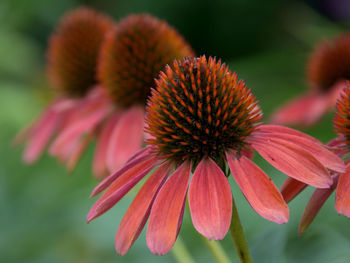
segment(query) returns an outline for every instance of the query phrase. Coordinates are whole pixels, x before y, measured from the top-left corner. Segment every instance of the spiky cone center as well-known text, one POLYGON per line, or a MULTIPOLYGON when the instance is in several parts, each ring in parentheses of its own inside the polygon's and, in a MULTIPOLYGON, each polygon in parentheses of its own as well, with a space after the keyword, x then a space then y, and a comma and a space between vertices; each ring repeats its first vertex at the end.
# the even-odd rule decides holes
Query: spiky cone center
POLYGON ((225 160, 225 151, 234 150, 239 154, 246 145, 245 140, 255 129, 261 120, 262 114, 255 98, 251 92, 245 85, 243 81, 238 79, 237 75, 229 70, 227 66, 214 58, 207 59, 203 56, 199 58, 188 58, 178 61, 174 61, 171 67, 167 66, 164 73, 162 71, 156 82, 156 89, 152 89, 152 94, 147 105, 146 131, 153 137, 146 142, 156 146, 158 154, 165 158, 178 162, 190 160, 195 164, 205 157, 209 157, 215 160, 220 166, 225 160))
POLYGON ((175 59, 179 59, 188 56, 194 55, 191 48, 177 31, 165 22, 146 14, 131 15, 121 20, 117 27, 109 34, 103 45, 99 62, 98 73, 98 79, 107 90, 117 105, 124 107, 128 107, 133 104, 137 104, 146 105, 146 100, 150 93, 150 87, 154 85, 154 79, 164 67, 175 59))
POLYGON ((350 89, 349 85, 350 83, 348 81, 348 87, 343 90, 343 92, 338 100, 336 107, 336 112, 335 116, 333 120, 334 127, 334 131, 345 138, 347 146, 350 148, 350 89))
POLYGON ((327 92, 334 85, 341 80, 345 80, 350 79, 350 35, 344 34, 331 41, 325 41, 321 43, 316 47, 314 51, 310 57, 307 68, 307 74, 308 80, 312 88, 322 92, 327 92))
POLYGON ((102 42, 106 34, 115 24, 107 17, 89 8, 79 8, 68 13, 62 18, 56 30, 50 39, 48 49, 48 73, 53 86, 58 92, 66 96, 73 97, 80 97, 85 95, 89 89, 93 87, 97 82, 96 77, 97 60, 102 42))

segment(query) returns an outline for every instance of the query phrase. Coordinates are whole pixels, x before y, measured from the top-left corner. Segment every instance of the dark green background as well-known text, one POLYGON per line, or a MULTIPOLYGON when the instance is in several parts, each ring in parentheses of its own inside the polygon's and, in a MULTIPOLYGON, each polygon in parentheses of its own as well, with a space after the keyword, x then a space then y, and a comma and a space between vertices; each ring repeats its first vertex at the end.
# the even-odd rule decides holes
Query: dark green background
MULTIPOLYGON (((84 2, 71 0, 53 1, 31 0, 1 0, 0 5, 0 262, 175 262, 171 252, 161 257, 152 255, 147 248, 143 233, 125 257, 117 256, 114 250, 114 236, 120 221, 135 193, 131 192, 109 212, 87 226, 85 217, 94 200, 87 199, 96 182, 91 176, 92 145, 75 171, 70 175, 52 158, 45 156, 34 165, 28 166, 21 163, 21 148, 13 148, 10 143, 14 135, 44 108, 51 94, 45 77, 45 57, 46 41, 55 24, 64 12, 80 5, 90 5, 102 10, 117 20, 130 13, 148 12, 166 20, 178 29, 192 45, 198 55, 205 54, 220 57, 246 82, 258 99, 266 117, 278 106, 292 97, 305 91, 307 87, 304 68, 309 52, 317 41, 350 29, 345 22, 332 22, 318 12, 301 2, 276 0, 196 1, 187 0, 169 1, 113 0, 84 2)), ((301 239, 297 234, 298 223, 312 189, 306 191, 290 204, 290 220, 288 224, 280 226, 263 219, 253 211, 231 177, 230 180, 234 195, 255 262, 269 263, 300 262, 350 262, 350 220, 335 213, 333 195, 301 239)), ((199 235, 193 227, 187 210, 180 235, 196 262, 214 262, 199 235)), ((333 114, 329 113, 321 122, 307 132, 325 142, 334 136, 331 121, 333 114)), ((257 156, 256 161, 279 186, 285 177, 257 156)), ((231 240, 228 234, 221 243, 234 263, 238 261, 231 240)))

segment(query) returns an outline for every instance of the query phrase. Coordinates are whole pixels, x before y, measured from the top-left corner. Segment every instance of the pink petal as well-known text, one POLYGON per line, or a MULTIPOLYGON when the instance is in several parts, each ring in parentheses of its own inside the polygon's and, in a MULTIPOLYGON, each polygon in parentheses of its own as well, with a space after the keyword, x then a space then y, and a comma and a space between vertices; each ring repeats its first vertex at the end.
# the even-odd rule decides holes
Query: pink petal
MULTIPOLYGON (((144 162, 148 160, 150 156, 149 156, 151 151, 154 147, 149 146, 142 150, 143 154, 124 165, 123 167, 114 173, 107 177, 95 187, 93 191, 90 196, 91 197, 92 197, 100 193, 108 187, 120 176, 130 169, 137 165, 141 162, 144 162)), ((139 152, 135 154, 136 155, 140 154, 139 153, 139 152)))
POLYGON ((99 135, 98 135, 96 148, 94 156, 93 165, 93 172, 95 177, 99 179, 104 178, 108 175, 109 172, 108 169, 106 161, 107 157, 107 153, 108 145, 112 132, 120 117, 118 112, 113 115, 113 117, 108 120, 104 125, 99 135))
POLYGON ((313 124, 318 121, 329 108, 327 96, 322 96, 322 94, 308 94, 308 95, 295 99, 278 109, 271 119, 271 123, 285 125, 301 125, 308 126, 313 124))
POLYGON ((155 157, 149 156, 144 160, 139 162, 135 165, 130 168, 120 175, 109 187, 92 207, 89 212, 87 217, 87 221, 89 222, 104 213, 117 203, 128 191, 157 165, 157 161, 155 157))
POLYGON ((273 139, 264 139, 251 136, 250 140, 252 148, 258 151, 261 156, 265 159, 273 166, 287 175, 307 184, 320 188, 328 188, 332 183, 332 179, 328 173, 327 169, 314 157, 309 152, 292 142, 281 141, 277 141, 273 139))
POLYGON ((110 172, 116 171, 118 169, 130 159, 137 151, 141 149, 143 138, 144 114, 144 110, 142 107, 136 106, 127 111, 121 116, 120 120, 115 127, 111 135, 107 155, 107 164, 109 168, 110 172))
POLYGON ((320 141, 311 136, 297 130, 289 128, 284 126, 276 125, 260 125, 262 126, 258 126, 257 129, 259 132, 276 133, 280 133, 293 135, 307 139, 313 141, 314 143, 318 143, 322 145, 323 145, 320 141))
POLYGON ((87 134, 82 140, 78 142, 76 146, 71 153, 70 153, 68 158, 67 159, 67 164, 66 164, 68 172, 72 172, 76 166, 76 165, 87 147, 91 141, 93 136, 93 134, 87 134))
POLYGON ((136 240, 141 232, 148 218, 152 204, 158 191, 165 181, 170 171, 169 163, 164 163, 153 173, 140 190, 128 209, 121 222, 116 235, 115 244, 116 249, 119 254, 124 255, 130 248, 136 240))
POLYGON ((189 202, 193 224, 197 231, 209 239, 222 240, 229 229, 232 215, 232 196, 229 183, 221 169, 212 159, 208 158, 209 159, 203 159, 197 166, 192 178, 189 190, 189 202))
POLYGON ((177 169, 160 190, 153 204, 148 225, 146 236, 147 244, 150 250, 154 254, 158 254, 162 255, 166 253, 170 250, 174 243, 178 234, 180 226, 181 226, 183 210, 186 198, 186 194, 190 177, 191 169, 191 163, 186 161, 177 169))
POLYGON ((342 214, 350 218, 350 165, 348 164, 346 168, 346 173, 340 175, 338 186, 337 185, 336 198, 335 207, 338 213, 342 214))
POLYGON ((334 182, 329 189, 316 189, 311 197, 303 214, 302 217, 299 227, 299 235, 302 235, 303 233, 312 222, 325 202, 327 200, 334 190, 338 183, 338 176, 334 177, 334 182))
POLYGON ((281 193, 285 201, 288 203, 292 200, 301 192, 306 188, 307 184, 304 183, 289 177, 284 181, 284 182, 281 187, 281 193))
POLYGON ((40 156, 43 152, 46 146, 49 142, 58 125, 60 118, 60 114, 57 113, 49 109, 43 115, 34 126, 31 130, 29 137, 29 140, 23 155, 23 160, 27 163, 32 163, 36 161, 40 156))
POLYGON ((261 169, 245 156, 241 156, 238 160, 233 153, 226 153, 226 157, 232 174, 241 190, 250 204, 257 213, 266 219, 274 222, 280 224, 286 223, 289 218, 289 209, 282 196, 272 181, 261 169))
POLYGON ((95 110, 88 115, 83 118, 83 115, 79 120, 78 118, 73 120, 68 123, 65 129, 63 129, 59 136, 56 139, 51 146, 49 152, 54 156, 66 155, 70 145, 75 143, 79 140, 82 135, 93 131, 94 128, 101 122, 103 118, 105 118, 110 111, 110 105, 107 105, 95 110))
POLYGON ((297 145, 311 153, 322 165, 331 170, 341 173, 345 173, 345 166, 341 158, 340 158, 335 154, 325 148, 326 146, 317 143, 305 138, 289 134, 276 132, 277 133, 266 133, 260 132, 262 133, 255 133, 255 136, 263 137, 267 140, 272 140, 279 144, 283 144, 286 142, 293 142, 293 144, 297 145))

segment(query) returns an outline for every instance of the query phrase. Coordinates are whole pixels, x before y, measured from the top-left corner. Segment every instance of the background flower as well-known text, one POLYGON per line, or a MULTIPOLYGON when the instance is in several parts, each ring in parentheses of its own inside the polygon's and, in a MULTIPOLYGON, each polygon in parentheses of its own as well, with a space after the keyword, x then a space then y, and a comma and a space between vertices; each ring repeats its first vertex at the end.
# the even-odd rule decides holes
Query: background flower
POLYGON ((346 85, 346 80, 350 79, 350 35, 344 34, 332 40, 325 40, 318 44, 309 59, 307 69, 307 76, 309 84, 311 88, 307 94, 291 101, 278 109, 272 117, 271 122, 279 124, 290 125, 298 125, 309 126, 315 124, 326 112, 334 107, 338 98, 340 93, 346 85))
MULTIPOLYGON (((110 19, 100 14, 92 9, 84 8, 80 8, 66 14, 61 20, 56 30, 51 37, 48 46, 48 74, 50 78, 52 86, 57 92, 57 98, 45 109, 41 115, 15 138, 15 142, 28 141, 23 156, 24 162, 31 163, 36 161, 52 138, 68 126, 76 118, 77 112, 86 108, 91 107, 91 99, 94 95, 89 94, 86 99, 84 96, 91 91, 96 83, 95 79, 97 60, 100 48, 105 35, 111 28, 113 23, 110 19), (86 43, 82 46, 81 47, 81 43, 86 43)), ((81 148, 85 147, 85 141, 78 141, 65 146, 67 148, 64 154, 60 154, 59 158, 64 161, 74 164, 80 154, 81 148)), ((105 107, 102 111, 106 111, 105 107)))

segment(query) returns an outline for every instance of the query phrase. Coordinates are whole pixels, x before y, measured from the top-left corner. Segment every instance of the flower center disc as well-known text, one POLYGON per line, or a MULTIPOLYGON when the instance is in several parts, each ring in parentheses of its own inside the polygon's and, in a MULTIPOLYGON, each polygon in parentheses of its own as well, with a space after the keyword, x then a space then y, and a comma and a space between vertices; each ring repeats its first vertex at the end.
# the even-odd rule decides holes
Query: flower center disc
POLYGON ((70 97, 81 97, 85 95, 88 90, 96 84, 96 70, 99 51, 106 32, 112 28, 113 22, 108 18, 91 9, 85 8, 80 8, 65 15, 59 25, 55 33, 50 39, 48 51, 48 70, 50 79, 54 87, 60 92, 70 97))
POLYGON ((149 144, 158 146, 160 154, 175 161, 190 160, 197 162, 207 156, 219 161, 224 159, 225 151, 232 149, 239 152, 244 145, 245 138, 250 135, 263 116, 254 96, 241 80, 239 82, 236 74, 231 72, 226 65, 211 58, 207 61, 204 56, 199 58, 186 58, 181 61, 175 61, 172 67, 167 66, 164 74, 163 71, 156 81, 156 89, 152 89, 152 94, 147 109, 147 120, 146 129, 153 137, 148 140, 149 144))
POLYGON ((136 103, 146 105, 146 100, 150 93, 150 87, 154 85, 154 79, 166 64, 170 63, 175 59, 179 59, 188 56, 192 56, 193 52, 191 48, 177 32, 165 22, 157 19, 149 15, 143 14, 139 15, 131 15, 122 20, 112 33, 109 34, 102 48, 98 72, 98 77, 104 88, 107 88, 111 96, 119 106, 126 107, 136 103))

